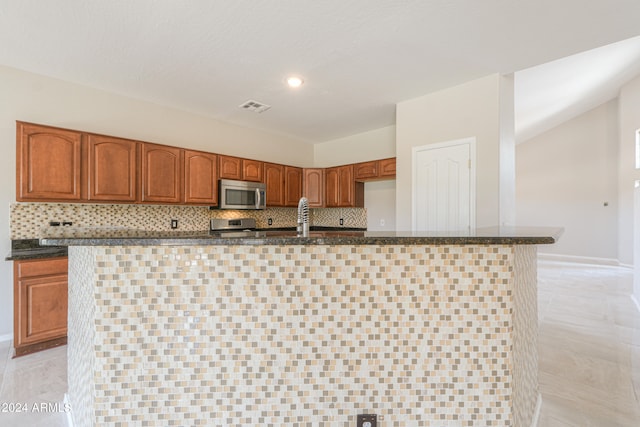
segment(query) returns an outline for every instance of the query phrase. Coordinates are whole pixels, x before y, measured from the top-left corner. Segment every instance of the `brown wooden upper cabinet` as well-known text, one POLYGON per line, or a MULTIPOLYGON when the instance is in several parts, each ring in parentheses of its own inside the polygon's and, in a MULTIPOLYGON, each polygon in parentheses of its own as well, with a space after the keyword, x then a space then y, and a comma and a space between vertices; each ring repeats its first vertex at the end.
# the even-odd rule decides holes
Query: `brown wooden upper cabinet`
POLYGON ((263 162, 259 161, 229 156, 219 155, 219 178, 224 179, 243 180, 248 181, 263 182, 263 162))
POLYGON ((367 162, 358 163, 354 165, 354 179, 358 180, 367 179, 374 179, 378 177, 378 161, 369 161, 367 162))
POLYGON ((297 206, 302 193, 302 168, 270 163, 264 163, 264 173, 266 188, 266 207, 297 206))
POLYGON ((386 179, 394 179, 396 171, 396 158, 391 158, 329 168, 301 168, 173 147, 22 122, 17 122, 16 171, 16 200, 20 201, 101 202, 152 203, 216 205, 218 201, 218 178, 262 182, 267 184, 267 206, 296 206, 301 196, 307 197, 310 207, 364 207, 363 181, 386 179))
POLYGON ((242 180, 242 159, 235 157, 221 155, 218 156, 219 160, 219 178, 223 179, 242 180))
POLYGON ((396 174, 396 157, 378 160, 378 173, 379 177, 391 178, 395 178, 396 174))
POLYGON ((303 182, 303 196, 307 198, 309 207, 316 208, 325 206, 325 169, 321 168, 305 168, 303 172, 304 173, 303 182))
POLYGON ((364 207, 364 184, 361 182, 355 182, 353 173, 354 167, 353 165, 338 166, 340 167, 327 168, 325 172, 325 199, 326 207, 364 207))
POLYGON ((166 203, 180 203, 182 199, 183 163, 183 150, 178 148, 168 146, 145 143, 142 143, 141 175, 142 187, 142 195, 141 199, 143 202, 166 203))
POLYGON ((389 158, 387 159, 377 160, 358 163, 354 165, 354 179, 357 181, 363 181, 376 180, 391 179, 395 177, 396 173, 396 158, 389 158))
POLYGON ((81 166, 83 149, 83 133, 21 122, 17 122, 16 136, 17 140, 16 197, 17 201, 80 201, 84 196, 86 189, 83 183, 81 166))
POLYGON ((198 151, 184 150, 184 202, 191 204, 217 205, 218 201, 217 169, 218 165, 218 156, 214 154, 198 151))
POLYGON ((89 187, 88 196, 89 200, 135 202, 137 198, 138 181, 137 179, 139 143, 135 141, 105 136, 89 134, 88 139, 88 146, 89 156, 88 169, 89 187))
POLYGON ((301 168, 289 166, 285 166, 284 169, 285 182, 284 201, 284 205, 290 207, 297 207, 299 201, 302 196, 302 183, 303 171, 301 168))
POLYGON ((285 202, 285 180, 284 165, 269 163, 264 163, 264 174, 266 189, 266 207, 280 206, 284 206, 285 202))
POLYGON ((246 159, 242 159, 242 179, 248 181, 263 182, 263 162, 259 161, 246 159))

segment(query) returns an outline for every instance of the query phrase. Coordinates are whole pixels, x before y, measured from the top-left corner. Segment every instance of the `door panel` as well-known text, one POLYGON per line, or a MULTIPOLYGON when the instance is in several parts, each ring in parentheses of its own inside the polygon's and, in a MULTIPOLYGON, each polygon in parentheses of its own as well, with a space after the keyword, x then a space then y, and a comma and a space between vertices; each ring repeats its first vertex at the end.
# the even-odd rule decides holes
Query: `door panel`
POLYGON ((126 201, 131 202, 136 201, 137 178, 136 178, 138 157, 137 152, 138 143, 134 141, 96 135, 89 135, 89 200, 126 201))
POLYGON ((197 151, 185 150, 184 157, 184 182, 185 186, 184 195, 184 201, 187 203, 200 204, 217 205, 218 190, 217 187, 217 164, 218 160, 216 155, 197 151))
POLYGON ((143 154, 142 159, 142 176, 143 184, 142 201, 149 202, 158 202, 177 203, 181 202, 182 196, 182 174, 183 150, 178 148, 145 143, 142 150, 143 154))
POLYGON ((468 230, 474 222, 472 216, 472 207, 475 202, 472 190, 471 161, 471 144, 456 144, 438 148, 425 148, 414 153, 415 158, 414 185, 414 231, 451 231, 468 230))
POLYGON ((23 123, 17 123, 17 192, 16 197, 18 201, 59 200, 79 201, 83 198, 81 180, 81 162, 83 138, 82 133, 23 123))

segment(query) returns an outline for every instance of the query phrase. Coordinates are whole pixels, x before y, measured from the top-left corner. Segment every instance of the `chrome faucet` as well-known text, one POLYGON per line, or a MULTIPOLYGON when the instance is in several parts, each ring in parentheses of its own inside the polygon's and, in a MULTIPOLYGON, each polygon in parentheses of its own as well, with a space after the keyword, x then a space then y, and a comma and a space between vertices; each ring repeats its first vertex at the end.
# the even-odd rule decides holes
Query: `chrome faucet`
POLYGON ((297 235, 300 237, 309 237, 309 211, 308 202, 307 198, 303 197, 299 200, 298 207, 297 230, 297 235))

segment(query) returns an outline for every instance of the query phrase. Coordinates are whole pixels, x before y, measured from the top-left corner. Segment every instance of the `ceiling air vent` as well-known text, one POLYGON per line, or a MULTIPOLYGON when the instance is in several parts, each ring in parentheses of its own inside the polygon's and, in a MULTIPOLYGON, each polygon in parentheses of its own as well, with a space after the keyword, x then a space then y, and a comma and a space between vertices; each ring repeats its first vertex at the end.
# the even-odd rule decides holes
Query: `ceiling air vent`
POLYGON ((270 109, 271 107, 272 106, 253 100, 248 100, 239 106, 240 108, 258 113, 261 113, 266 111, 270 109))

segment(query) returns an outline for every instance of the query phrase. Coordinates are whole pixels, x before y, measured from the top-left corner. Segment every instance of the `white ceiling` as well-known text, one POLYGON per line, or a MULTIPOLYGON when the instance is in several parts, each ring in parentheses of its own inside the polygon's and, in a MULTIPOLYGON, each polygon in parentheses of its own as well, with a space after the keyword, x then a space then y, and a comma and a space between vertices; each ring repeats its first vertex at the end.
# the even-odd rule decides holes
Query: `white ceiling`
MULTIPOLYGON (((640 0, 228 0, 0 0, 0 64, 97 88, 255 128, 290 135, 313 144, 395 123, 395 103, 494 73, 510 73, 639 35, 640 0), (273 106, 266 113, 256 114, 237 108, 250 98, 273 106), (284 86, 284 77, 291 73, 302 75, 306 83, 295 92, 284 86)), ((537 113, 545 108, 542 88, 564 76, 557 67, 543 70, 522 72, 524 84, 517 83, 517 120, 527 125, 517 126, 533 136, 532 121, 550 122, 537 113)), ((636 39, 630 54, 637 75, 639 46, 636 39)), ((555 85, 549 91, 555 100, 567 84, 555 85)), ((582 64, 580 73, 571 72, 570 80, 592 66, 582 64)))
POLYGON ((617 97, 621 86, 640 74, 640 37, 636 37, 553 61, 517 72, 515 82, 515 112, 516 138, 517 142, 523 142, 572 118, 617 97))

